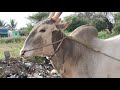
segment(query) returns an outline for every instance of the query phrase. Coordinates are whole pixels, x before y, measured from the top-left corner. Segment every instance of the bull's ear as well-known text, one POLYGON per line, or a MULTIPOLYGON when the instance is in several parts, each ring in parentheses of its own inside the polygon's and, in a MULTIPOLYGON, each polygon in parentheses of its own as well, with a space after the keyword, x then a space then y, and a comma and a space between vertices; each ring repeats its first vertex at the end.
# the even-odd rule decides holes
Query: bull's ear
POLYGON ((72 20, 69 21, 64 24, 57 24, 56 27, 60 30, 65 30, 72 22, 72 20))

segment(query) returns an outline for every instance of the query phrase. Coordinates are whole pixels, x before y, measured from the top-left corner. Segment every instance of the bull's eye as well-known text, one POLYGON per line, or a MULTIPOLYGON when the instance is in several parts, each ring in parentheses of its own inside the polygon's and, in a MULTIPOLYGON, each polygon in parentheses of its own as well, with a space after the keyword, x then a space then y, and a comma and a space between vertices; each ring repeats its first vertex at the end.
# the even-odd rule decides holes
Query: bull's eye
POLYGON ((45 32, 47 30, 44 29, 42 29, 38 32, 45 32))

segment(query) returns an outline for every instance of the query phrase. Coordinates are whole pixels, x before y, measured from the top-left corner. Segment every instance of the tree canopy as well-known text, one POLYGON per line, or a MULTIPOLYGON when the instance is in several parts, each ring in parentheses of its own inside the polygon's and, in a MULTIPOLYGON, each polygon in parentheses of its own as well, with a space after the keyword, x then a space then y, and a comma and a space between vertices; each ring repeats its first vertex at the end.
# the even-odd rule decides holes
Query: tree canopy
POLYGON ((39 12, 37 13, 36 13, 32 15, 27 17, 27 19, 29 19, 32 23, 36 23, 48 17, 49 13, 47 12, 39 12))

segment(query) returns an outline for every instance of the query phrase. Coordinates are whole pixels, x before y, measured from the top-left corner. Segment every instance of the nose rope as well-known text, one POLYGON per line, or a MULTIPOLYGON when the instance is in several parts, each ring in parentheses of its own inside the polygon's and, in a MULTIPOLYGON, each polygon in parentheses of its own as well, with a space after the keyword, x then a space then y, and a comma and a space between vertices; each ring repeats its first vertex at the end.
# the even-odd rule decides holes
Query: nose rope
MULTIPOLYGON (((26 52, 39 49, 52 45, 56 44, 60 42, 62 43, 63 41, 66 37, 63 38, 57 41, 50 44, 48 44, 44 46, 37 48, 26 50, 22 51, 25 52, 26 52)), ((59 45, 58 44, 58 46, 59 46, 59 45)), ((56 51, 56 50, 55 49, 55 51, 56 51)))

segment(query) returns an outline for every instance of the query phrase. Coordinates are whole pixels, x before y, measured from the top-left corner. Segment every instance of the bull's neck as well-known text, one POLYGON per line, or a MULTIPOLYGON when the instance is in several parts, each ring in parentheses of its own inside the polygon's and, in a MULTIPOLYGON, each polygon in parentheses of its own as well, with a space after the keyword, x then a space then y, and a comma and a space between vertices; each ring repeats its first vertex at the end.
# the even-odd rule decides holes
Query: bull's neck
MULTIPOLYGON (((64 40, 61 45, 59 49, 55 55, 52 59, 52 61, 56 69, 60 72, 62 68, 63 69, 64 64, 65 66, 65 68, 70 68, 65 71, 69 72, 73 71, 70 69, 72 65, 73 67, 73 64, 77 63, 76 60, 76 54, 81 54, 78 52, 79 50, 78 51, 74 51, 75 46, 77 48, 75 45, 75 43, 71 40, 67 38, 65 39, 64 40), (72 61, 73 59, 74 61, 75 62, 72 61), (67 71, 70 70, 72 71, 67 71)), ((57 36, 53 39, 53 42, 57 41, 63 38, 63 33, 61 32, 55 32, 53 36, 57 36)), ((54 45, 53 46, 53 47, 55 51, 58 46, 60 44, 58 43, 54 45)))
MULTIPOLYGON (((64 38, 64 41, 62 43, 60 42, 53 45, 53 48, 55 52, 57 50, 57 51, 53 57, 52 56, 52 61, 56 69, 59 71, 62 66, 64 62, 64 56, 63 52, 64 54, 63 50, 63 46, 65 46, 64 43, 66 41, 64 38), (60 43, 61 43, 60 47, 59 47, 58 51, 57 49, 60 43)), ((54 31, 52 34, 52 42, 56 42, 62 39, 64 35, 61 31, 54 31)))

